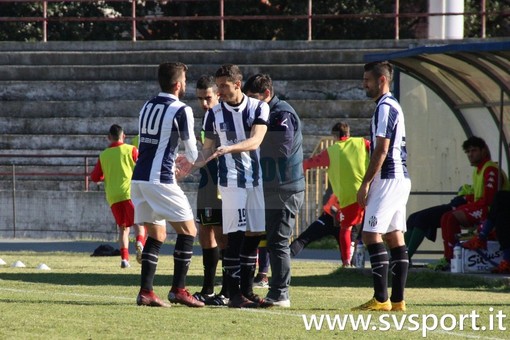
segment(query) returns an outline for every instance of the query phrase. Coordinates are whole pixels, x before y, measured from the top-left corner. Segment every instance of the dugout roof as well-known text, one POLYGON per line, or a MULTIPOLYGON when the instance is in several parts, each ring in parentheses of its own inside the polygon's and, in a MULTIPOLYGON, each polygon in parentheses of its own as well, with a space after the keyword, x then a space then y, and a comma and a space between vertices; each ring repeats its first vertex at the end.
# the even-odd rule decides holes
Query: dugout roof
MULTIPOLYGON (((494 131, 494 134, 499 136, 499 144, 504 153, 508 153, 508 142, 510 138, 510 78, 510 41, 494 41, 490 42, 465 43, 419 47, 393 53, 365 54, 365 62, 381 60, 388 60, 401 71, 419 80, 430 88, 448 105, 459 120, 468 135, 472 134, 474 124, 489 119, 493 121, 499 132, 494 131), (480 109, 478 120, 467 116, 465 109, 480 109)), ((501 161, 501 149, 499 158, 501 161)))

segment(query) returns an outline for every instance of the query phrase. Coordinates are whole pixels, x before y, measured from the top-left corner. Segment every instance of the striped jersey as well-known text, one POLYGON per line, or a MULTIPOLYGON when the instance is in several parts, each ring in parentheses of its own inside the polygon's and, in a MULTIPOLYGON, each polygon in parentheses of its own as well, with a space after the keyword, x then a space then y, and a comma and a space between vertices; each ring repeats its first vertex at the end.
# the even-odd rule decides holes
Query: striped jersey
MULTIPOLYGON (((269 107, 267 103, 247 96, 243 94, 243 99, 240 105, 233 107, 224 102, 221 102, 206 112, 203 128, 206 138, 213 139, 217 136, 222 146, 227 146, 239 143, 249 138, 251 131, 253 125, 262 124, 267 125, 269 117, 269 107)), ((246 188, 255 187, 261 184, 260 147, 257 150, 226 154, 219 157, 218 172, 218 184, 225 187, 233 187, 246 188)))
POLYGON ((402 178, 409 178, 406 164, 407 158, 405 131, 405 125, 403 112, 401 107, 397 100, 388 92, 378 99, 374 114, 371 121, 371 129, 370 133, 371 141, 371 153, 376 148, 376 137, 382 137, 390 140, 389 150, 378 175, 381 179, 402 178))
POLYGON ((158 183, 171 184, 176 183, 175 176, 175 160, 178 152, 180 139, 184 144, 187 158, 192 163, 196 160, 198 153, 194 131, 194 119, 192 109, 181 101, 174 95, 161 92, 155 97, 145 103, 140 111, 139 120, 139 157, 133 173, 133 181, 145 181, 158 184, 158 183))

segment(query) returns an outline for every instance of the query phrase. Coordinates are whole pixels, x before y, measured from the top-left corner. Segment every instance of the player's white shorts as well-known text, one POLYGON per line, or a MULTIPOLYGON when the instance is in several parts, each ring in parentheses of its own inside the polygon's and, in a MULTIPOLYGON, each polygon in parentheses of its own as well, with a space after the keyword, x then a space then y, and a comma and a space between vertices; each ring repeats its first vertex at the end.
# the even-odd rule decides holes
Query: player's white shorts
POLYGON ((263 190, 262 186, 251 188, 243 188, 218 186, 222 198, 223 230, 224 234, 240 231, 265 232, 265 208, 263 190))
POLYGON ((411 188, 411 180, 407 178, 397 179, 381 179, 376 177, 371 184, 367 199, 367 205, 365 209, 365 215, 363 231, 385 234, 397 230, 406 231, 406 206, 409 196, 411 188))
POLYGON ((135 208, 135 223, 140 224, 144 222, 159 224, 166 224, 164 220, 171 222, 180 222, 193 220, 193 211, 187 198, 181 188, 176 184, 158 184, 136 181, 131 182, 131 199, 135 208))

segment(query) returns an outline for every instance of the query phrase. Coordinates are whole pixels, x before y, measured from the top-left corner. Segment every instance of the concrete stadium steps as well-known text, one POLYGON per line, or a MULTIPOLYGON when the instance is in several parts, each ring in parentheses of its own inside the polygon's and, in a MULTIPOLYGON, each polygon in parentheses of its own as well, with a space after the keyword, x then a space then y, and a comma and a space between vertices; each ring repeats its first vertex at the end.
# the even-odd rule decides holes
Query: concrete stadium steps
MULTIPOLYGON (((30 138, 34 138, 45 135, 59 137, 59 136, 80 135, 89 136, 94 139, 98 138, 100 143, 106 145, 107 141, 106 137, 109 127, 113 124, 120 124, 124 129, 128 139, 137 134, 137 119, 134 117, 111 116, 109 117, 103 117, 86 119, 77 117, 43 118, 30 118, 20 119, 10 118, 3 118, 0 127, 0 132, 4 136, 19 136, 26 139, 26 131, 31 131, 35 136, 30 138)), ((354 114, 348 115, 344 115, 340 112, 329 114, 320 115, 316 113, 304 115, 301 118, 304 134, 314 134, 324 130, 321 125, 325 124, 325 128, 328 133, 333 123, 342 120, 360 120, 366 122, 363 118, 358 117, 354 114)), ((200 129, 202 118, 195 118, 195 125, 196 135, 200 129)), ((97 145, 92 141, 88 141, 86 145, 97 145)), ((32 145, 36 149, 40 146, 32 145)), ((58 145, 58 147, 64 147, 64 145, 58 145)))
POLYGON ((341 121, 347 122, 350 126, 352 136, 369 136, 369 127, 367 124, 367 120, 363 118, 354 118, 356 117, 348 118, 341 117, 329 118, 310 118, 302 118, 302 130, 304 141, 303 150, 306 156, 310 154, 316 146, 313 142, 309 143, 309 139, 316 137, 320 140, 322 137, 331 135, 331 129, 334 124, 341 121))
MULTIPOLYGON (((23 149, 27 155, 31 149, 34 152, 52 152, 56 155, 65 151, 69 153, 76 151, 97 154, 109 144, 106 137, 109 126, 113 124, 120 124, 125 129, 128 144, 138 130, 138 109, 143 103, 138 101, 115 102, 93 102, 88 104, 77 102, 73 103, 68 111, 64 109, 69 106, 70 102, 32 102, 33 106, 38 110, 37 114, 16 118, 12 115, 4 115, 0 129, 3 137, 0 141, 0 150, 18 150, 16 154, 20 154, 23 149), (87 115, 74 116, 76 105, 89 107, 87 115), (129 112, 132 116, 122 116, 129 112), (108 104, 114 104, 112 109, 108 104), (27 131, 31 133, 27 138, 27 131)), ((327 105, 322 101, 298 101, 288 100, 300 114, 304 139, 304 149, 305 155, 309 155, 315 147, 316 142, 323 136, 330 134, 331 125, 339 121, 346 121, 350 124, 353 135, 367 136, 368 132, 367 118, 371 115, 373 103, 365 101, 327 101, 327 105)), ((200 110, 196 107, 194 112, 200 112, 195 118, 195 130, 198 135, 203 115, 200 110)), ((31 112, 25 109, 24 113, 31 112)), ((8 102, 12 105, 16 102, 8 102)))
MULTIPOLYGON (((79 191, 86 190, 86 169, 91 172, 97 160, 97 156, 88 160, 88 168, 86 167, 84 158, 73 158, 65 159, 59 158, 59 163, 57 164, 56 159, 50 158, 39 159, 39 162, 32 158, 17 158, 15 166, 4 163, 5 159, 0 157, 0 190, 34 190, 50 190, 79 191), (16 177, 16 181, 13 183, 13 173, 16 177), (61 164, 65 161, 66 165, 61 164)), ((89 190, 102 191, 104 187, 99 187, 95 184, 89 184, 89 190)), ((90 180, 89 183, 94 183, 90 180)))
MULTIPOLYGON (((37 128, 35 119, 82 119, 86 121, 91 121, 109 117, 114 117, 120 119, 132 119, 137 120, 145 100, 126 100, 120 97, 116 100, 103 100, 43 101, 14 101, 2 102, 2 108, 0 114, 7 121, 11 120, 14 124, 21 125, 30 123, 35 124, 31 127, 37 128)), ((290 104, 294 106, 300 117, 357 117, 370 118, 373 107, 373 102, 365 100, 302 100, 286 99, 290 104)), ((202 110, 198 105, 196 100, 186 101, 193 108, 195 118, 201 118, 204 114, 202 110)), ((70 126, 71 122, 61 122, 70 126)))
MULTIPOLYGON (((74 150, 55 149, 44 150, 44 153, 36 153, 37 150, 23 149, 19 149, 1 150, 0 163, 3 166, 9 166, 14 163, 17 166, 32 166, 34 167, 39 165, 44 166, 84 166, 86 157, 88 160, 88 165, 95 163, 99 154, 96 150, 92 149, 74 150)), ((6 171, 3 167, 1 171, 6 171)))
MULTIPOLYGON (((219 50, 236 51, 251 51, 288 50, 292 51, 307 50, 382 50, 402 49, 427 44, 445 44, 450 42, 443 40, 409 40, 402 39, 398 40, 316 40, 312 41, 300 40, 287 41, 281 40, 270 41, 266 40, 227 40, 223 41, 215 40, 157 40, 133 42, 129 41, 65 41, 29 42, 23 43, 11 41, 0 41, 0 50, 9 52, 38 51, 62 51, 87 52, 92 51, 96 52, 113 51, 153 51, 162 50, 167 51, 198 50, 215 51, 219 50)), ((451 43, 457 41, 452 39, 451 43)))
MULTIPOLYGON (((0 101, 2 101, 2 105, 11 101, 60 101, 67 102, 72 101, 117 100, 121 99, 126 100, 134 100, 132 99, 147 100, 152 95, 156 95, 160 89, 156 79, 146 80, 147 81, 139 80, 132 81, 106 80, 84 81, 83 80, 51 81, 47 80, 33 81, 19 81, 21 80, 10 81, 0 80, 0 101)), ((194 94, 195 84, 193 83, 186 87, 190 97, 194 94)))
MULTIPOLYGON (((103 150, 107 145, 106 134, 103 133, 103 138, 92 137, 89 135, 75 135, 69 134, 55 135, 51 134, 45 135, 32 135, 28 136, 23 134, 19 134, 15 135, 11 134, 5 134, 0 141, 0 152, 5 149, 27 150, 31 150, 35 153, 49 152, 62 151, 76 151, 76 153, 82 154, 89 150, 103 150)), ((107 131, 109 126, 103 129, 107 131)))
POLYGON ((36 135, 52 135, 56 136, 65 135, 80 134, 96 136, 103 136, 102 140, 103 144, 107 142, 106 138, 109 127, 113 124, 118 124, 124 127, 126 135, 133 135, 137 134, 137 116, 122 117, 120 110, 118 115, 114 115, 117 112, 112 112, 112 115, 101 117, 80 117, 66 116, 65 113, 59 114, 59 117, 51 118, 47 117, 43 118, 38 117, 22 118, 3 118, 0 128, 0 133, 5 134, 18 134, 23 135, 28 131, 36 135))
MULTIPOLYGON (((39 164, 15 165, 16 180, 28 180, 35 177, 39 180, 47 180, 51 179, 64 180, 68 179, 75 180, 84 180, 85 176, 85 167, 83 159, 81 159, 81 163, 76 165, 43 165, 39 164)), ((10 176, 12 173, 12 166, 8 165, 0 165, 0 172, 1 176, 10 176)), ((88 162, 89 166, 88 167, 91 172, 98 158, 91 158, 88 162)))
POLYGON ((18 165, 57 165, 61 164, 68 165, 78 165, 83 164, 83 160, 85 157, 97 159, 98 154, 97 150, 93 149, 73 150, 65 150, 56 148, 54 149, 47 149, 39 153, 36 150, 24 148, 19 148, 17 149, 13 148, 11 149, 0 149, 0 164, 5 165, 15 164, 18 165), (73 159, 78 159, 78 161, 73 161, 73 159))
MULTIPOLYGON (((54 177, 56 176, 43 179, 39 177, 35 180, 33 176, 30 179, 22 180, 17 179, 15 185, 15 192, 35 190, 56 191, 85 191, 85 183, 84 179, 79 180, 63 177, 54 177)), ((198 181, 180 183, 181 187, 187 195, 190 202, 194 202, 196 199, 196 192, 198 184, 198 181)), ((0 176, 0 191, 12 191, 13 187, 12 180, 4 176, 0 176)), ((95 183, 90 181, 88 187, 88 192, 104 192, 104 183, 95 183)))
MULTIPOLYGON (((0 65, 0 79, 7 80, 16 80, 23 79, 28 81, 35 80, 116 80, 124 81, 139 80, 148 80, 155 79, 157 74, 157 65, 118 64, 114 65, 53 65, 49 67, 45 65, 0 65)), ((352 79, 361 78, 363 73, 363 65, 357 64, 317 64, 312 67, 308 64, 279 65, 271 64, 242 64, 241 68, 244 74, 269 73, 272 78, 294 80, 316 80, 319 74, 321 79, 352 79)), ((214 72, 220 65, 200 64, 191 65, 187 74, 188 79, 197 79, 203 74, 214 72)))
MULTIPOLYGON (((84 180, 77 180, 60 176, 42 178, 38 176, 35 180, 33 176, 29 179, 23 179, 16 177, 15 188, 16 192, 23 191, 37 190, 48 191, 85 191, 85 184, 84 180)), ((0 191, 12 191, 13 187, 12 180, 1 175, 0 180, 0 191)), ((94 183, 89 186, 90 191, 100 191, 104 191, 104 187, 97 185, 94 183), (95 188, 92 190, 90 188, 95 188)))
MULTIPOLYGON (((67 165, 80 173, 80 158, 34 158, 13 157, 33 154, 58 155, 89 155, 90 172, 96 161, 97 156, 108 144, 106 137, 109 126, 114 123, 122 125, 128 136, 128 143, 137 130, 138 113, 144 102, 159 92, 156 76, 157 66, 161 61, 176 60, 185 62, 189 67, 186 96, 182 99, 194 109, 197 133, 204 113, 194 98, 196 80, 203 74, 213 74, 222 63, 238 63, 246 78, 255 73, 269 73, 273 79, 276 93, 295 107, 303 122, 304 146, 305 157, 309 155, 323 136, 328 136, 332 125, 341 120, 349 121, 353 135, 368 135, 368 119, 373 111, 373 103, 366 98, 361 82, 363 71, 363 56, 368 53, 402 50, 417 41, 387 41, 159 41, 137 42, 60 42, 32 43, 0 42, 0 113, 3 123, 0 128, 3 137, 0 141, 0 166, 6 165, 6 173, 13 162, 19 166, 52 167, 64 173, 67 165)), ((26 189, 69 190, 83 190, 83 179, 74 180, 71 176, 55 180, 50 177, 24 178, 16 185, 26 189)), ((184 185, 193 196, 197 179, 191 176, 184 185)), ((0 189, 9 187, 10 183, 6 174, 0 181, 0 189)))
POLYGON ((348 118, 364 118, 368 119, 372 117, 373 110, 375 107, 373 101, 361 100, 289 100, 287 101, 297 109, 301 118, 333 118, 337 119, 348 118))
POLYGON ((220 65, 230 61, 240 64, 258 64, 271 65, 276 63, 283 64, 314 64, 319 60, 323 64, 336 63, 363 63, 363 53, 373 53, 381 50, 354 50, 266 50, 232 54, 232 51, 224 50, 216 50, 212 51, 202 50, 165 51, 158 50, 138 51, 127 50, 123 51, 60 51, 56 57, 54 52, 46 51, 31 51, 12 53, 5 53, 0 55, 0 65, 53 65, 57 64, 64 65, 116 65, 120 64, 131 65, 156 65, 166 60, 184 61, 189 65, 199 65, 205 62, 210 65, 220 65))
MULTIPOLYGON (((63 81, 55 80, 26 81, 14 80, 8 81, 0 80, 0 100, 3 105, 8 105, 10 101, 21 101, 31 103, 28 101, 62 101, 66 102, 74 100, 86 101, 91 100, 128 100, 139 99, 144 101, 157 94, 160 88, 155 79, 146 80, 123 81, 115 80, 98 80, 94 81, 72 80, 63 81)), ((362 86, 361 79, 345 80, 332 79, 300 80, 282 80, 274 79, 273 85, 276 93, 283 99, 306 100, 304 99, 321 100, 341 99, 350 100, 354 99, 367 100, 362 86)), ((188 79, 184 101, 190 105, 196 100, 194 96, 196 79, 188 79)))
POLYGON ((120 95, 117 100, 100 100, 100 97, 96 100, 82 100, 78 97, 74 97, 75 100, 62 101, 58 100, 42 101, 22 101, 22 100, 2 102, 2 108, 0 111, 0 117, 19 119, 56 118, 82 118, 86 120, 91 120, 101 117, 131 117, 137 120, 139 112, 143 105, 145 100, 140 99, 136 100, 125 99, 120 95))
MULTIPOLYGON (((43 154, 45 155, 50 154, 57 155, 65 153, 91 156, 96 155, 101 151, 108 146, 106 136, 80 135, 40 135, 31 137, 32 144, 28 147, 26 145, 26 136, 20 134, 16 135, 9 135, 7 134, 2 137, 0 144, 0 152, 4 155, 4 149, 10 150, 15 150, 16 156, 23 155, 43 154)), ((303 132, 304 142, 303 147, 305 154, 310 154, 316 145, 317 141, 324 136, 329 136, 333 122, 331 119, 322 119, 316 121, 315 127, 320 128, 320 131, 312 130, 312 124, 307 125, 306 120, 303 124, 303 132)), ((352 125, 353 133, 358 131, 363 132, 368 131, 365 121, 357 119, 347 119, 346 121, 352 125)), ((4 157, 0 157, 0 162, 5 162, 10 164, 16 157, 10 160, 3 161, 4 157)), ((128 136, 128 142, 130 142, 130 136, 128 136)))

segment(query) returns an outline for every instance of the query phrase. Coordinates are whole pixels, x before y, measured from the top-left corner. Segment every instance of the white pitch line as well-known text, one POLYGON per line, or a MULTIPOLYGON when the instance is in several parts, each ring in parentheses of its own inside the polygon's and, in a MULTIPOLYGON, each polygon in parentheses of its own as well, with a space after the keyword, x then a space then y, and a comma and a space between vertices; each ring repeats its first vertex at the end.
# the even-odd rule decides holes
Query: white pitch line
MULTIPOLYGON (((103 298, 108 299, 112 298, 122 300, 134 300, 134 298, 130 298, 117 296, 105 296, 101 295, 85 294, 80 293, 58 292, 51 292, 51 294, 69 296, 81 297, 94 298, 103 298)), ((42 293, 41 291, 27 290, 23 289, 1 288, 0 286, 0 291, 6 291, 18 293, 42 293)), ((46 294, 49 292, 43 292, 46 294)))
POLYGON ((299 311, 299 314, 290 313, 286 312, 288 313, 283 312, 284 308, 274 307, 272 308, 246 308, 240 309, 247 312, 261 313, 266 314, 276 315, 287 316, 298 316, 296 317, 302 318, 303 313, 299 311))

